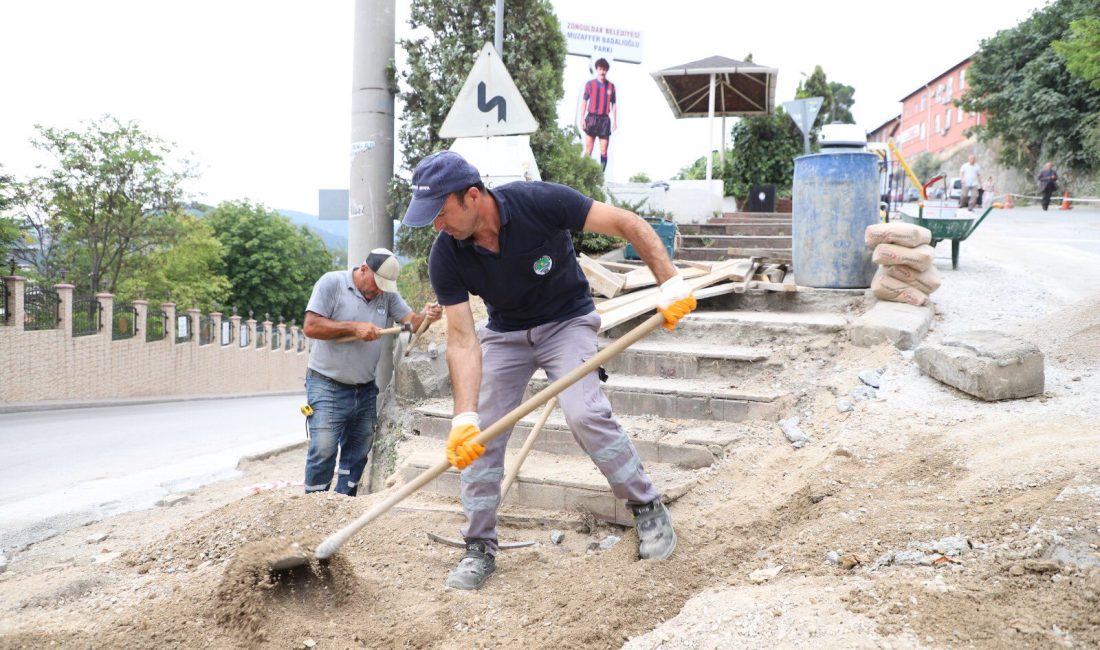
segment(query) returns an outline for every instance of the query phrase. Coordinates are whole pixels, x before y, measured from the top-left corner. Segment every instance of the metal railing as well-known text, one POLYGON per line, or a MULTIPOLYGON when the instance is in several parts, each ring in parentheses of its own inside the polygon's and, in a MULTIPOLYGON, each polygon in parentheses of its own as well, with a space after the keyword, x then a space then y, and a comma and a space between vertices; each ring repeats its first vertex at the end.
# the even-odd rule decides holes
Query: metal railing
POLYGON ((257 323, 256 328, 256 347, 260 349, 265 348, 265 329, 263 323, 257 323))
POLYGON ((244 348, 248 348, 250 344, 249 335, 250 337, 250 332, 247 324, 242 322, 239 327, 239 347, 244 348))
POLYGON ((0 299, 2 302, 0 305, 0 325, 8 325, 10 318, 10 310, 9 303, 10 291, 7 282, 0 282, 0 289, 2 289, 0 299))
POLYGON ((166 323, 167 319, 167 315, 165 311, 158 309, 147 311, 146 326, 146 341, 151 342, 163 340, 167 333, 166 323))
POLYGON ((208 345, 214 341, 216 332, 213 318, 207 315, 205 315, 200 317, 199 324, 199 338, 200 346, 204 345, 208 345))
POLYGON ((271 331, 271 350, 277 350, 280 348, 279 331, 273 324, 271 331))
POLYGON ((94 297, 74 297, 72 309, 72 336, 76 337, 96 334, 100 331, 101 323, 101 312, 102 308, 99 300, 94 297))
POLYGON ((302 331, 299 331, 298 335, 297 346, 297 352, 303 352, 306 348, 306 337, 302 331))
POLYGON ((57 328, 60 320, 60 300, 56 291, 35 286, 29 285, 24 290, 24 330, 45 330, 57 328))
POLYGON ((227 346, 232 344, 234 340, 232 322, 228 320, 224 320, 221 322, 220 343, 223 346, 227 346))
POLYGON ((112 340, 121 340, 133 338, 137 330, 137 310, 132 304, 123 302, 113 303, 112 328, 112 340))

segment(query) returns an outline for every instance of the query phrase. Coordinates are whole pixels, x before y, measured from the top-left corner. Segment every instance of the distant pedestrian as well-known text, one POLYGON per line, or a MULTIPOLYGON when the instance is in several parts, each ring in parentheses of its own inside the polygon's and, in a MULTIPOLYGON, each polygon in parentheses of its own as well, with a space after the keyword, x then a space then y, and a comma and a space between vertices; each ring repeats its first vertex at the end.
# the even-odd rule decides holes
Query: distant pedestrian
POLYGON ((606 171, 610 135, 617 127, 617 102, 615 85, 606 78, 609 67, 608 61, 602 57, 595 62, 596 77, 586 82, 582 99, 584 103, 583 114, 583 130, 585 134, 584 154, 586 158, 591 156, 596 138, 600 139, 600 159, 602 168, 606 171))
POLYGON ((969 209, 976 207, 981 186, 981 170, 976 161, 976 156, 972 154, 968 157, 968 161, 961 166, 960 170, 961 192, 959 202, 959 208, 965 207, 969 209))
POLYGON ((1058 176, 1056 171, 1053 166, 1053 162, 1048 161, 1044 166, 1038 177, 1042 197, 1041 204, 1043 211, 1048 210, 1052 194, 1058 189, 1057 182, 1058 176))
POLYGON ((371 251, 363 263, 349 271, 334 271, 324 274, 315 284, 306 309, 303 332, 312 340, 306 375, 307 402, 312 411, 307 420, 310 437, 306 461, 304 486, 307 493, 328 490, 336 471, 336 493, 355 496, 372 446, 376 419, 376 396, 375 372, 381 355, 380 330, 393 321, 409 324, 416 331, 425 319, 430 323, 442 318, 442 308, 437 304, 426 305, 423 314, 414 313, 398 292, 396 281, 401 267, 397 259, 388 249, 379 248, 371 251), (336 340, 346 337, 356 339, 344 342, 336 340))

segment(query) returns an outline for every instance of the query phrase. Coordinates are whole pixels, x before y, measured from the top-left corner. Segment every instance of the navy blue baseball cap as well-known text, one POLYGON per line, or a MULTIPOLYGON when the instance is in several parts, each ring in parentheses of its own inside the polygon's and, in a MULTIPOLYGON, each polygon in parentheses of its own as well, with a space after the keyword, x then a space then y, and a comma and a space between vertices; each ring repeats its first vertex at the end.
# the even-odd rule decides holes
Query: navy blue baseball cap
POLYGON ((432 154, 422 159, 413 172, 411 185, 413 192, 413 198, 402 221, 406 225, 414 227, 426 226, 432 223, 439 214, 448 195, 453 192, 461 191, 482 181, 478 170, 459 154, 448 150, 443 150, 432 154))

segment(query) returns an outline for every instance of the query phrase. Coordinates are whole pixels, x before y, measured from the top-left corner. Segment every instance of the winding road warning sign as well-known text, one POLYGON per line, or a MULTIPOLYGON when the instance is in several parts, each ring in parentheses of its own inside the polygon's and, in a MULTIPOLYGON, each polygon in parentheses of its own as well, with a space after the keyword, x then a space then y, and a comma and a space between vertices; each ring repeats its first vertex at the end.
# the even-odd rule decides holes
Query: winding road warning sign
POLYGON ((538 123, 533 116, 491 43, 485 43, 468 77, 459 93, 440 130, 439 136, 444 138, 481 137, 532 133, 538 129, 538 123))

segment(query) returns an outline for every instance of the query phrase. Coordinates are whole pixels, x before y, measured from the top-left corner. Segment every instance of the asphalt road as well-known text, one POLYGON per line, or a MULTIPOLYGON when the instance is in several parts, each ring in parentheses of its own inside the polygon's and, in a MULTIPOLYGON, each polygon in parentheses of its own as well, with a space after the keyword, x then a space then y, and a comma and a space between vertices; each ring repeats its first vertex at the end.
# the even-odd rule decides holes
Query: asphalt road
POLYGON ((240 458, 305 440, 304 420, 299 411, 305 395, 201 400, 91 408, 0 414, 0 552, 45 539, 64 530, 122 512, 149 507, 167 495, 238 475, 236 466, 240 458))

